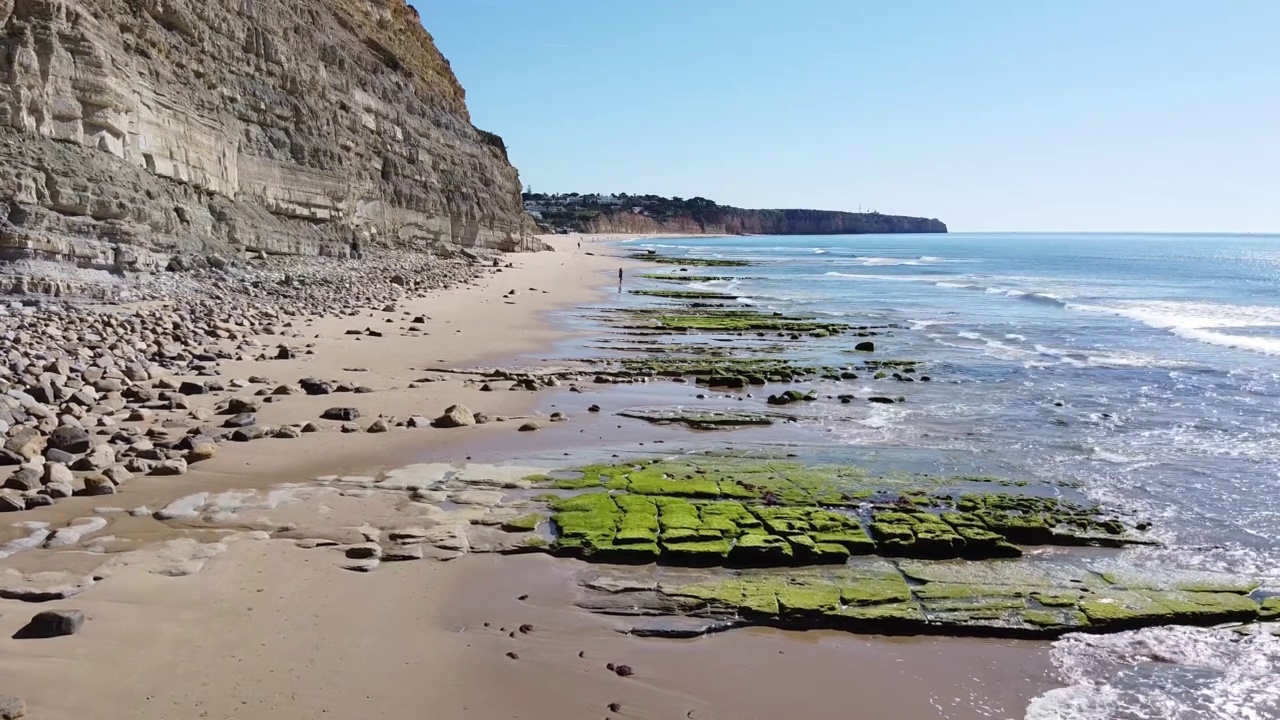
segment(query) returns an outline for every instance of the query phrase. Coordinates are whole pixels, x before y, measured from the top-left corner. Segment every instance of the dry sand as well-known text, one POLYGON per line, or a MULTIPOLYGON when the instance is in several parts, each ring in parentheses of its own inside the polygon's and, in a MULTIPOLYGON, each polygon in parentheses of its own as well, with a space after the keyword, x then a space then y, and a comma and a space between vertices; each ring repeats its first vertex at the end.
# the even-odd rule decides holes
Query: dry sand
MULTIPOLYGON (((113 575, 75 598, 37 605, 0 599, 0 693, 22 696, 36 718, 234 718, 247 720, 320 718, 693 718, 860 717, 894 719, 1020 717, 1027 699, 1047 687, 1044 646, 1029 643, 861 638, 834 634, 743 631, 690 641, 644 640, 621 635, 618 621, 572 608, 574 562, 544 557, 469 556, 458 561, 385 564, 369 575, 344 570, 340 552, 304 549, 259 534, 180 531, 151 519, 116 515, 110 532, 134 551, 113 575), (9 639, 32 615, 46 608, 82 608, 90 620, 72 637, 44 640, 9 639), (154 571, 202 542, 217 539, 222 551, 195 574, 173 578, 154 571), (631 664, 636 676, 623 679, 604 669, 607 662, 631 664), (533 632, 511 633, 528 622, 533 632), (190 545, 173 546, 175 533, 190 545)), ((524 416, 537 410, 540 392, 486 392, 455 378, 407 389, 433 367, 492 364, 534 359, 565 333, 549 321, 554 310, 605 300, 614 289, 620 259, 602 254, 595 237, 552 236, 557 252, 508 257, 516 266, 470 287, 441 292, 388 313, 314 322, 315 353, 300 360, 227 365, 226 377, 266 374, 279 383, 310 376, 347 379, 375 388, 374 394, 287 398, 260 413, 266 423, 297 422, 336 404, 357 406, 364 415, 434 416, 455 401, 491 415, 524 416), (431 317, 426 338, 402 337, 395 331, 417 313, 431 317), (383 338, 343 334, 364 327, 389 330, 383 338)), ((506 422, 458 430, 402 430, 381 435, 321 433, 294 440, 267 440, 231 447, 182 478, 141 478, 111 498, 77 498, 24 514, 21 520, 63 522, 103 505, 156 507, 194 491, 268 487, 325 474, 371 471, 425 459, 456 460, 473 449, 571 444, 572 422, 531 435, 506 422)), ((93 569, 102 555, 41 550, 0 558, 0 570, 93 569)), ((330 526, 357 522, 343 514, 352 502, 319 504, 330 526)), ((382 512, 374 498, 358 512, 382 512)), ((0 542, 22 533, 9 527, 0 542)))

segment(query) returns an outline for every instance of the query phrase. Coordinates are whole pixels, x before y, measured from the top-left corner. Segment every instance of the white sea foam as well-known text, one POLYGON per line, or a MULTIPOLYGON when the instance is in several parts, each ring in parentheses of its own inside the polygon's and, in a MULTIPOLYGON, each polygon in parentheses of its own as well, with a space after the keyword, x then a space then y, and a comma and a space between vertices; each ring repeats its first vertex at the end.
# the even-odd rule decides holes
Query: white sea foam
POLYGON ((1055 643, 1051 655, 1066 687, 1052 690, 1032 700, 1025 715, 1026 720, 1255 720, 1275 719, 1280 713, 1280 638, 1264 634, 1241 637, 1227 630, 1170 626, 1104 635, 1069 634, 1055 643))
POLYGON ((1065 303, 1067 308, 1075 311, 1110 314, 1131 319, 1154 328, 1167 331, 1184 338, 1200 342, 1276 355, 1280 355, 1280 337, 1244 335, 1220 332, 1225 329, 1266 328, 1280 327, 1280 308, 1268 306, 1249 306, 1200 302, 1170 301, 1134 301, 1107 305, 1080 303, 1065 303))

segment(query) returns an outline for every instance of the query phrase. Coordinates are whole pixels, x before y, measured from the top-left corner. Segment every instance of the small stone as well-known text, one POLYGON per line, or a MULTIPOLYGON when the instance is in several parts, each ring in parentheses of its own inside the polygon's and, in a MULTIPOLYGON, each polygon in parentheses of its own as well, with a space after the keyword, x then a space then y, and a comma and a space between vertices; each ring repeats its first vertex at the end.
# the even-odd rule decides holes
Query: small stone
POLYGON ((530 421, 523 424, 518 428, 518 431, 523 432, 532 432, 537 431, 541 429, 539 424, 535 422, 530 421))
POLYGON ((551 422, 563 422, 568 420, 568 417, 564 413, 560 412, 555 412, 551 414, 550 419, 551 422))
POLYGON ((186 453, 184 458, 188 464, 203 461, 213 458, 217 453, 217 443, 211 437, 201 435, 192 437, 185 442, 186 448, 186 453))
POLYGON ((515 660, 519 660, 519 656, 515 651, 510 651, 506 653, 506 657, 515 660))
POLYGON ((15 512, 20 512, 27 509, 26 503, 22 497, 4 493, 0 493, 0 513, 15 512))
POLYGON ((181 395, 198 395, 207 393, 208 389, 204 383, 193 381, 183 381, 179 386, 177 390, 181 395))
POLYGON ((18 636, 22 638, 50 638, 73 635, 81 629, 85 621, 84 613, 79 610, 46 610, 35 615, 28 624, 18 631, 18 636))
POLYGON ((274 433, 273 437, 281 439, 295 439, 301 437, 302 430, 294 426, 282 426, 274 433))
POLYGON ((269 427, 258 425, 252 425, 237 429, 231 434, 231 439, 236 442, 248 442, 266 437, 272 431, 269 427))
POLYGON ((369 433, 384 433, 389 431, 389 424, 383 419, 379 418, 372 423, 366 430, 369 433))
POLYGON ((299 381, 299 385, 306 394, 311 395, 326 395, 333 393, 333 385, 327 381, 319 380, 315 378, 305 378, 299 381))
POLYGON ((599 405, 593 404, 588 408, 588 412, 593 413, 598 413, 602 410, 599 405))
POLYGON ((875 352, 875 346, 873 342, 869 341, 865 341, 856 344, 854 350, 860 352, 875 352))

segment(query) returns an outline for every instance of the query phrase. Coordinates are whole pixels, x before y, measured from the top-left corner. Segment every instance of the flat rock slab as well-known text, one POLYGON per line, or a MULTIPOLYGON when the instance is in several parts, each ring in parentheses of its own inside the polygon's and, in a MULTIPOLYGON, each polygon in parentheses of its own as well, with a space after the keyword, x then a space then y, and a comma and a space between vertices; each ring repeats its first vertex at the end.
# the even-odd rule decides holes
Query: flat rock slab
POLYGON ((74 635, 82 628, 85 622, 85 617, 83 612, 79 610, 49 610, 36 614, 28 624, 19 630, 14 637, 18 639, 42 639, 74 635))

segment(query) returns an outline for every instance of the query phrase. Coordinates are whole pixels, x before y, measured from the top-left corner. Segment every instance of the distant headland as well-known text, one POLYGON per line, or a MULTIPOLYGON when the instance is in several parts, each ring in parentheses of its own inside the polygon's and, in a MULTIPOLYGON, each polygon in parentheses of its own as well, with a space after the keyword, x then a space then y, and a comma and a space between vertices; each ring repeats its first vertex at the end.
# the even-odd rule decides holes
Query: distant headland
POLYGON ((622 194, 610 195, 570 193, 552 194, 526 192, 522 195, 525 210, 544 231, 550 232, 805 235, 895 233, 947 233, 947 225, 936 219, 868 213, 799 209, 745 209, 721 205, 702 197, 688 198, 622 194))

